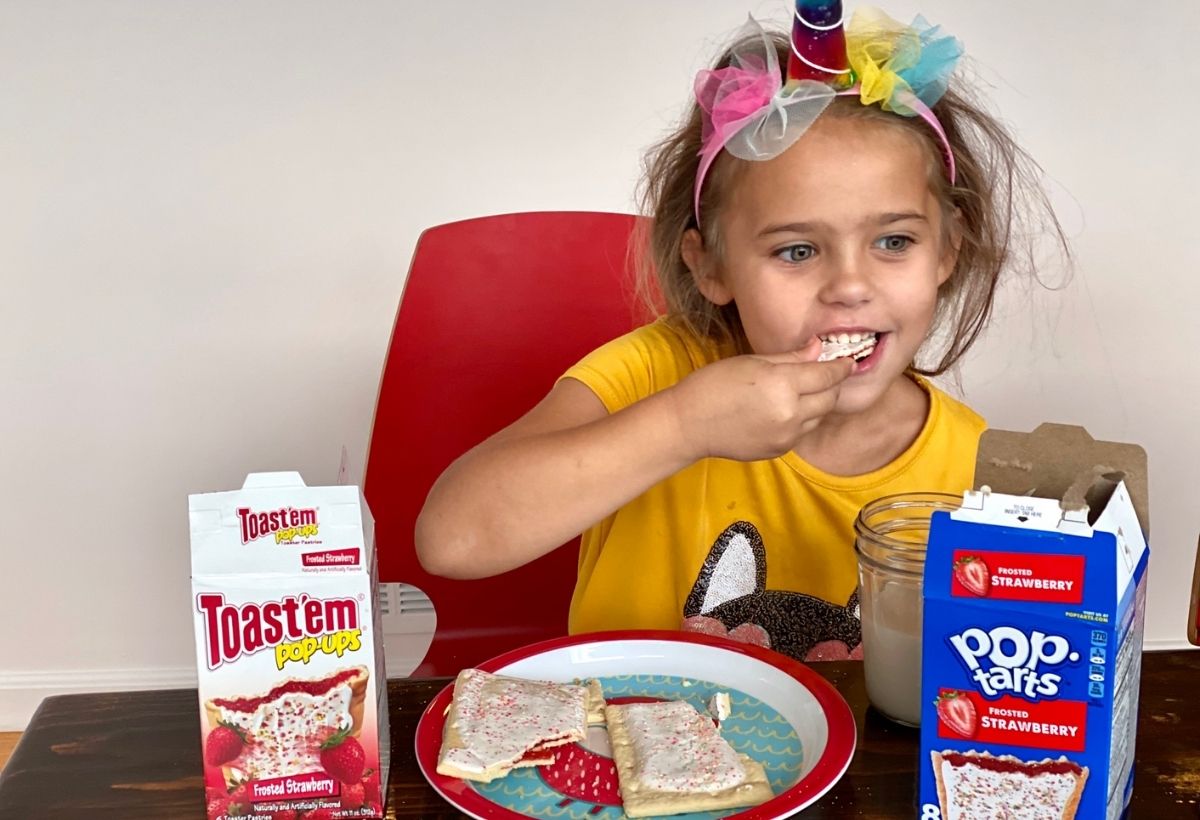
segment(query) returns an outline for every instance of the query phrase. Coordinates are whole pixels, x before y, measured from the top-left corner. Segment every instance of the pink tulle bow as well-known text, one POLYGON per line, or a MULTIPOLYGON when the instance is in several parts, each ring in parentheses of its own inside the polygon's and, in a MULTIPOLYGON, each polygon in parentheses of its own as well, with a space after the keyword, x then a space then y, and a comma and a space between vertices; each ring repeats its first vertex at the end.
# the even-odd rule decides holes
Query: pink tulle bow
POLYGON ((771 70, 758 59, 746 59, 748 67, 730 66, 725 68, 699 71, 695 81, 695 93, 698 104, 706 112, 704 137, 707 142, 713 131, 720 133, 730 133, 753 116, 761 113, 781 87, 781 79, 777 72, 771 70))
POLYGON ((744 59, 744 65, 711 70, 703 70, 697 74, 694 87, 696 99, 703 112, 702 142, 695 194, 695 212, 699 214, 700 184, 727 141, 753 120, 762 117, 783 84, 779 72, 757 57, 744 59))

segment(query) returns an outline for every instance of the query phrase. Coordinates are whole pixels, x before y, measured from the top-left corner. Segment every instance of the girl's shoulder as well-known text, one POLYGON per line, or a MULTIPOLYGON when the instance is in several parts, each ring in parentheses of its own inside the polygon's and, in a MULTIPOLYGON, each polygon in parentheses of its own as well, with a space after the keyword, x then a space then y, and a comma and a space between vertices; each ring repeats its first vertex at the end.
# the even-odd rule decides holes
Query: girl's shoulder
POLYGON ((728 355, 713 342, 699 337, 684 325, 668 317, 662 317, 614 339, 589 353, 580 363, 605 368, 610 363, 619 363, 627 367, 637 362, 662 374, 677 372, 680 377, 728 355))
POLYGON ((582 382, 593 390, 612 412, 650 394, 674 385, 692 372, 722 357, 721 350, 713 343, 700 338, 675 321, 664 317, 637 328, 593 350, 564 374, 564 378, 572 378, 582 382))
POLYGON ((929 427, 937 427, 956 435, 973 435, 976 439, 987 427, 986 420, 969 406, 917 374, 909 375, 929 396, 930 405, 928 420, 929 427))

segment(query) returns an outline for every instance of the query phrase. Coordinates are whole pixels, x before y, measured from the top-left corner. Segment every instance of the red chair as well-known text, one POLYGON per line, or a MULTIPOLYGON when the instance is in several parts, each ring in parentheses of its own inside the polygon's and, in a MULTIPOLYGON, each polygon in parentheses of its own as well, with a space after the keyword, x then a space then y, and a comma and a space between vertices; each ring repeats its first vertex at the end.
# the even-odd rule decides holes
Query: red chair
POLYGON ((418 564, 413 543, 414 522, 434 480, 454 459, 531 408, 551 388, 556 378, 591 349, 639 325, 628 262, 630 238, 638 218, 623 214, 578 212, 539 212, 484 217, 429 228, 418 241, 396 319, 379 392, 363 490, 375 518, 380 580, 414 584, 433 600, 437 628, 426 657, 413 677, 452 675, 501 652, 539 640, 565 635, 569 602, 576 576, 578 539, 525 566, 493 578, 465 581, 430 576, 418 564))

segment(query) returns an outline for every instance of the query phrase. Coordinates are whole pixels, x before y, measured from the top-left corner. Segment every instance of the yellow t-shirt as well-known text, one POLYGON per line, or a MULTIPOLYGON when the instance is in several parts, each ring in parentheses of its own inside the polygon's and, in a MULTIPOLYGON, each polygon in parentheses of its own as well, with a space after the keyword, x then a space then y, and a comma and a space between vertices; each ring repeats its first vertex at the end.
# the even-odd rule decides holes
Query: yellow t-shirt
MULTIPOLYGON (((583 533, 568 629, 573 633, 610 629, 686 629, 723 634, 773 647, 800 659, 858 656, 859 622, 853 522, 861 506, 886 494, 924 491, 960 493, 971 486, 978 439, 986 424, 976 413, 920 378, 912 377, 930 396, 928 419, 915 442, 889 465, 867 474, 846 477, 824 473, 791 453, 769 460, 746 462, 715 458, 703 459, 653 487, 583 533)), ((719 358, 722 352, 662 319, 617 339, 592 352, 563 376, 586 384, 612 413, 674 384, 698 368, 719 358)))

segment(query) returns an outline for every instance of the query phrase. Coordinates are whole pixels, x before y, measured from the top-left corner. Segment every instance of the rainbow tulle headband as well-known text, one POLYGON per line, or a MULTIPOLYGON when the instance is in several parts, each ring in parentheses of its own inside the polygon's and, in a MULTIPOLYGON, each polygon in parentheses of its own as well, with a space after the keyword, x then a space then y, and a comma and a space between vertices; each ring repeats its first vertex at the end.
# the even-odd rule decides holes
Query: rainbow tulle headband
POLYGON ((904 26, 877 9, 859 9, 845 26, 840 0, 797 0, 786 84, 782 81, 776 52, 765 32, 752 17, 737 38, 750 45, 734 53, 729 67, 700 71, 695 80, 695 96, 703 114, 702 144, 694 194, 694 213, 698 225, 700 197, 704 179, 722 149, 743 160, 766 160, 776 157, 793 145, 837 96, 858 96, 863 105, 879 103, 882 109, 904 116, 922 118, 939 137, 951 185, 956 177, 954 158, 948 139, 931 107, 941 98, 962 51, 960 42, 918 16, 911 26, 904 26))

